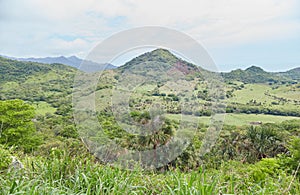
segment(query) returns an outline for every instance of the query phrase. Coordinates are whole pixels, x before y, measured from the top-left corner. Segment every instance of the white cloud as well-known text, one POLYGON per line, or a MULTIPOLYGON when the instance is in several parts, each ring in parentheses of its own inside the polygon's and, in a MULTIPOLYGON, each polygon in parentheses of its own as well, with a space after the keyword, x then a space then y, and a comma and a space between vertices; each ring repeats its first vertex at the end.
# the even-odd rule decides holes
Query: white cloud
POLYGON ((188 0, 184 1, 164 0, 146 0, 142 1, 128 0, 17 0, 0 1, 0 24, 1 30, 0 35, 1 53, 24 56, 25 55, 54 55, 62 51, 62 55, 80 54, 83 56, 82 50, 86 53, 99 41, 118 31, 132 27, 148 25, 159 25, 177 29, 187 33, 193 37, 211 47, 224 47, 229 44, 231 45, 247 43, 268 39, 277 39, 294 35, 300 32, 298 20, 293 19, 298 14, 299 4, 296 0, 244 0, 188 0), (53 39, 52 35, 58 35, 78 37, 74 40, 53 39), (111 25, 119 15, 124 17, 124 21, 115 25, 111 25))

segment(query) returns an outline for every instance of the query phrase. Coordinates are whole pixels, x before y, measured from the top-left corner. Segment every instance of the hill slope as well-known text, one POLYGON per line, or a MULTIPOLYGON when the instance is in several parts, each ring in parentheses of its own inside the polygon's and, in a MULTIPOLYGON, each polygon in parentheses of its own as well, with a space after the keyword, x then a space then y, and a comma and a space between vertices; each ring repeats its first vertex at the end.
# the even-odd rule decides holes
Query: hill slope
POLYGON ((295 80, 300 81, 300 67, 293 69, 286 72, 277 73, 277 75, 287 77, 295 80))
MULTIPOLYGON (((189 111, 188 106, 182 109, 179 102, 183 100, 187 102, 200 98, 202 104, 210 104, 211 96, 207 80, 203 78, 203 74, 218 75, 217 73, 212 73, 190 63, 178 58, 169 51, 162 49, 158 49, 144 54, 133 59, 117 69, 104 71, 97 85, 96 94, 99 101, 108 100, 114 86, 119 86, 126 87, 136 83, 136 95, 140 102, 136 104, 134 109, 140 109, 149 106, 153 101, 166 102, 168 108, 170 113, 179 113, 185 109, 187 113, 199 114, 198 110, 189 111)), ((224 100, 227 96, 228 105, 231 107, 230 112, 237 110, 241 112, 248 113, 279 113, 278 110, 282 109, 286 110, 286 115, 295 115, 294 112, 299 108, 299 96, 296 95, 299 91, 299 87, 294 81, 298 79, 299 68, 288 71, 284 73, 269 73, 258 67, 251 67, 245 70, 236 70, 229 73, 221 73, 227 82, 227 88, 225 94, 223 92, 219 94, 224 100), (289 86, 285 86, 289 82, 293 83, 289 86), (274 111, 270 111, 271 106, 274 111)), ((0 100, 11 99, 17 98, 32 102, 46 102, 55 108, 64 107, 71 109, 71 99, 72 89, 74 82, 73 78, 76 73, 77 69, 61 64, 44 64, 32 62, 23 62, 0 57, 0 100)), ((201 109, 202 114, 209 114, 204 111, 205 106, 201 109)), ((104 109, 107 105, 98 104, 104 109)))
POLYGON ((24 62, 2 58, 0 56, 0 100, 16 99, 20 99, 25 100, 31 102, 45 102, 49 104, 55 108, 65 105, 71 106, 71 96, 74 76, 77 71, 77 69, 65 65, 59 64, 50 64, 52 65, 38 63, 34 62, 24 62))
POLYGON ((280 74, 278 73, 272 73, 264 71, 261 67, 251 66, 245 70, 241 70, 241 69, 234 70, 228 73, 221 73, 222 76, 228 81, 240 81, 246 83, 265 83, 284 82, 293 82, 291 81, 298 79, 295 77, 291 76, 288 72, 280 74))

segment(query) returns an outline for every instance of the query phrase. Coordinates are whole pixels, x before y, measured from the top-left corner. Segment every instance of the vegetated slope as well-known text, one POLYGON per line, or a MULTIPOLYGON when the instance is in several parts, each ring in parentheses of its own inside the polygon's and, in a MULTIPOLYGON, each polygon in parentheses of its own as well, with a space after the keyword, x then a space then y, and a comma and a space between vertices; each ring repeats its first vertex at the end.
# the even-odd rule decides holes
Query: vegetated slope
MULTIPOLYGON (((138 81, 139 75, 153 81, 152 82, 136 84, 130 105, 134 109, 141 110, 149 107, 155 101, 162 103, 166 108, 168 113, 175 114, 183 113, 193 115, 202 116, 206 116, 211 114, 209 106, 215 98, 210 92, 212 88, 208 84, 213 76, 218 76, 218 73, 209 72, 197 66, 178 58, 169 51, 162 49, 158 49, 138 56, 117 69, 110 71, 105 71, 101 77, 97 87, 96 96, 99 102, 100 110, 104 109, 110 104, 103 105, 102 103, 111 99, 112 90, 121 83, 132 82, 138 81), (187 106, 182 107, 181 104, 185 102, 188 103, 193 102, 197 99, 201 103, 197 110, 192 110, 187 106), (172 81, 166 73, 169 67, 172 70, 176 70, 178 78, 172 81), (126 76, 130 77, 125 81, 126 76)), ((298 94, 300 89, 297 80, 284 76, 279 76, 278 73, 269 73, 258 67, 253 66, 245 70, 236 70, 229 73, 224 73, 220 74, 225 78, 225 91, 220 90, 219 99, 223 102, 227 104, 227 112, 231 113, 264 114, 291 116, 300 116, 298 112, 300 102, 298 94)))
MULTIPOLYGON (((131 104, 137 109, 144 108, 152 104, 153 101, 165 102, 167 108, 170 113, 187 113, 199 115, 209 115, 209 111, 203 111, 210 103, 212 99, 209 93, 208 83, 206 79, 218 74, 207 71, 197 66, 178 58, 170 52, 164 49, 158 49, 138 56, 117 69, 104 71, 97 85, 96 92, 96 98, 101 101, 108 101, 110 97, 112 88, 124 81, 124 76, 128 73, 142 75, 146 78, 151 78, 154 82, 142 83, 136 89, 137 102, 132 100, 131 104), (192 111, 186 107, 182 108, 179 102, 183 100, 189 102, 197 97, 204 106, 192 111), (177 74, 177 78, 182 78, 174 82, 170 80, 172 74, 177 74), (175 86, 181 86, 178 90, 175 86), (167 73, 161 70, 168 70, 167 73)), ((225 78, 227 89, 224 94, 220 94, 220 98, 224 99, 227 97, 229 104, 228 112, 279 114, 290 115, 294 116, 300 99, 296 97, 299 90, 298 84, 296 84, 299 72, 299 68, 288 71, 284 73, 269 73, 258 67, 253 66, 245 70, 236 70, 229 73, 220 74, 225 78), (278 111, 283 108, 292 112, 286 111, 282 113, 278 111), (256 91, 265 85, 264 90, 256 91), (258 86, 249 86, 252 83, 258 86), (263 95, 264 101, 260 100, 263 95), (259 99, 255 98, 259 94, 259 99), (284 86, 287 84, 291 86, 284 86)), ((60 64, 44 64, 32 62, 23 62, 4 58, 0 58, 0 99, 4 100, 17 98, 33 102, 46 102, 55 107, 62 105, 71 109, 70 96, 72 92, 73 80, 76 69, 60 64)), ((137 78, 134 76, 128 78, 127 82, 135 81, 137 78)), ((97 105, 103 109, 108 106, 101 104, 97 105)))
POLYGON ((291 70, 284 72, 277 73, 277 75, 287 77, 295 80, 300 81, 300 67, 296 68, 295 68, 291 70))
POLYGON ((124 64, 117 69, 103 73, 98 84, 96 95, 99 94, 99 101, 102 101, 107 96, 104 94, 112 94, 106 91, 119 88, 118 86, 126 87, 134 84, 135 90, 133 98, 136 98, 131 105, 137 109, 145 108, 157 101, 164 104, 169 109, 168 111, 172 113, 177 112, 175 113, 181 112, 180 100, 181 101, 185 100, 187 104, 191 102, 193 96, 195 96, 196 91, 193 91, 196 86, 200 84, 203 89, 207 88, 206 78, 213 78, 209 75, 218 75, 216 74, 205 70, 200 67, 178 58, 166 49, 158 49, 141 55, 124 64))
POLYGON ((51 64, 51 65, 32 62, 23 62, 4 58, 0 58, 0 100, 15 99, 20 99, 31 102, 46 102, 57 108, 58 107, 66 104, 67 108, 71 106, 70 95, 72 92, 73 79, 75 74, 77 70, 69 66, 64 65, 60 64, 51 64))
POLYGON ((36 63, 29 63, 31 62, 26 63, 14 60, 12 60, 0 57, 0 74, 1 72, 0 79, 0 83, 3 83, 11 81, 16 82, 24 82, 29 75, 42 74, 44 74, 50 71, 51 69, 50 67, 36 63))
MULTIPOLYGON (((164 69, 169 67, 176 68, 176 70, 182 72, 182 74, 187 75, 192 75, 194 72, 198 77, 200 72, 203 74, 209 72, 207 71, 206 71, 200 67, 188 62, 181 59, 177 57, 169 51, 165 49, 156 49, 156 50, 149 52, 143 54, 137 57, 136 57, 118 68, 120 70, 123 72, 127 69, 133 70, 146 63, 147 63, 147 65, 142 67, 147 68, 144 70, 140 70, 146 72, 147 74, 147 69, 151 69, 156 70, 158 66, 159 67, 164 69)), ((159 73, 158 71, 157 74, 159 73)))
MULTIPOLYGON (((1 162, 0 170, 2 178, 0 182, 0 194, 18 193, 26 191, 49 194, 54 193, 87 194, 92 193, 104 194, 111 191, 117 194, 135 193, 140 194, 172 194, 176 193, 187 194, 242 194, 249 193, 249 188, 253 193, 280 194, 299 194, 299 177, 294 174, 299 162, 299 120, 273 124, 263 124, 259 126, 238 127, 225 125, 211 151, 203 155, 201 148, 207 126, 198 126, 191 144, 179 157, 159 170, 167 172, 142 171, 138 168, 132 172, 115 167, 105 166, 95 162, 104 160, 91 157, 85 147, 77 140, 76 128, 68 123, 74 120, 46 116, 42 119, 37 119, 36 125, 45 143, 39 147, 30 155, 25 155, 16 147, 9 149, 0 144, 1 162), (11 169, 7 170, 12 155, 18 155, 19 159, 25 166, 25 171, 11 169), (22 172, 22 178, 18 173, 22 172)), ((8 77, 1 77, 0 90, 1 100, 16 97, 33 101, 40 101, 43 95, 49 103, 63 105, 64 98, 69 96, 75 70, 63 65, 48 65, 32 63, 24 63, 16 65, 20 62, 0 60, 1 75, 6 73, 8 77)), ((171 84, 166 76, 162 83, 138 86, 131 95, 139 101, 129 103, 132 108, 137 105, 134 109, 142 108, 150 101, 156 100, 168 102, 168 110, 177 112, 176 108, 178 101, 193 96, 199 98, 204 105, 211 101, 204 81, 197 75, 193 75, 193 66, 182 65, 184 78, 178 82, 181 84, 186 83, 193 86, 192 92, 176 89, 176 85, 171 84)), ((229 98, 240 96, 235 101, 250 107, 249 111, 265 105, 267 109, 269 103, 286 107, 291 101, 282 99, 281 95, 286 94, 291 100, 300 88, 295 84, 284 85, 280 82, 275 84, 247 84, 231 80, 232 83, 227 85, 229 98), (269 97, 277 102, 269 102, 264 96, 269 97), (255 101, 250 99, 244 100, 254 95, 255 101), (260 95, 264 98, 258 102, 260 95), (291 90, 294 94, 287 94, 291 90)), ((129 135, 127 139, 120 140, 120 129, 109 113, 104 113, 99 118, 103 129, 111 139, 117 137, 121 146, 130 149, 142 149, 155 148, 154 144, 160 143, 166 145, 172 134, 175 123, 166 124, 158 141, 157 136, 148 140, 135 139, 140 137, 129 135)), ((97 87, 97 92, 102 94, 98 97, 103 99, 107 92, 120 82, 125 72, 145 74, 151 78, 153 72, 140 69, 131 62, 131 66, 114 70, 105 71, 97 87)), ((136 122, 145 123, 150 118, 147 114, 134 112, 132 116, 136 122)), ((162 68, 167 67, 168 60, 161 64, 156 60, 146 64, 154 67, 155 63, 160 64, 162 68)), ((197 112, 188 114, 210 114, 197 112)), ((65 105, 71 104, 66 100, 65 105)), ((147 62, 147 58, 140 62, 147 62)), ((237 120, 241 119, 233 115, 237 120)))
POLYGON ((234 70, 228 73, 221 73, 221 74, 225 79, 227 81, 240 81, 246 83, 268 83, 287 82, 293 82, 300 79, 299 74, 296 70, 298 69, 288 71, 283 73, 272 73, 264 71, 261 67, 251 66, 245 70, 241 70, 241 69, 234 70))

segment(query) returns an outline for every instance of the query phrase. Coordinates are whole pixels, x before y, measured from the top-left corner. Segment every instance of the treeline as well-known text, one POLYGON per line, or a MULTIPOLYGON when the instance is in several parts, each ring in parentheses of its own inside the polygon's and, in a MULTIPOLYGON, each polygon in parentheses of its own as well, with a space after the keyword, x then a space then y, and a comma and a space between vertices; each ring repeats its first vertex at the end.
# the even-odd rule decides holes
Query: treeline
POLYGON ((271 115, 288 116, 293 116, 300 117, 300 112, 297 110, 285 110, 276 108, 260 106, 252 106, 235 103, 236 104, 231 104, 227 105, 226 109, 226 113, 237 113, 256 114, 267 114, 271 115))

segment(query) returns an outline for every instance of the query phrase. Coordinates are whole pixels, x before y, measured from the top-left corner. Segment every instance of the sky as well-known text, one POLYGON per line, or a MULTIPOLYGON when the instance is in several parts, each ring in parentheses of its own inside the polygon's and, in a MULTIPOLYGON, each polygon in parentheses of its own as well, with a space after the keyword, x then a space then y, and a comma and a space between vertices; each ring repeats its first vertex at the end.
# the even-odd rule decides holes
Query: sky
MULTIPOLYGON (((177 30, 190 36, 203 45, 214 60, 220 71, 227 71, 239 68, 244 69, 252 65, 257 65, 268 71, 283 71, 300 66, 300 0, 294 0, 180 0, 76 0, 0 0, 0 55, 23 57, 69 56, 75 55, 84 59, 95 46, 116 33, 133 28, 147 26, 161 26, 177 30)), ((124 61, 131 56, 127 56, 124 61)))

